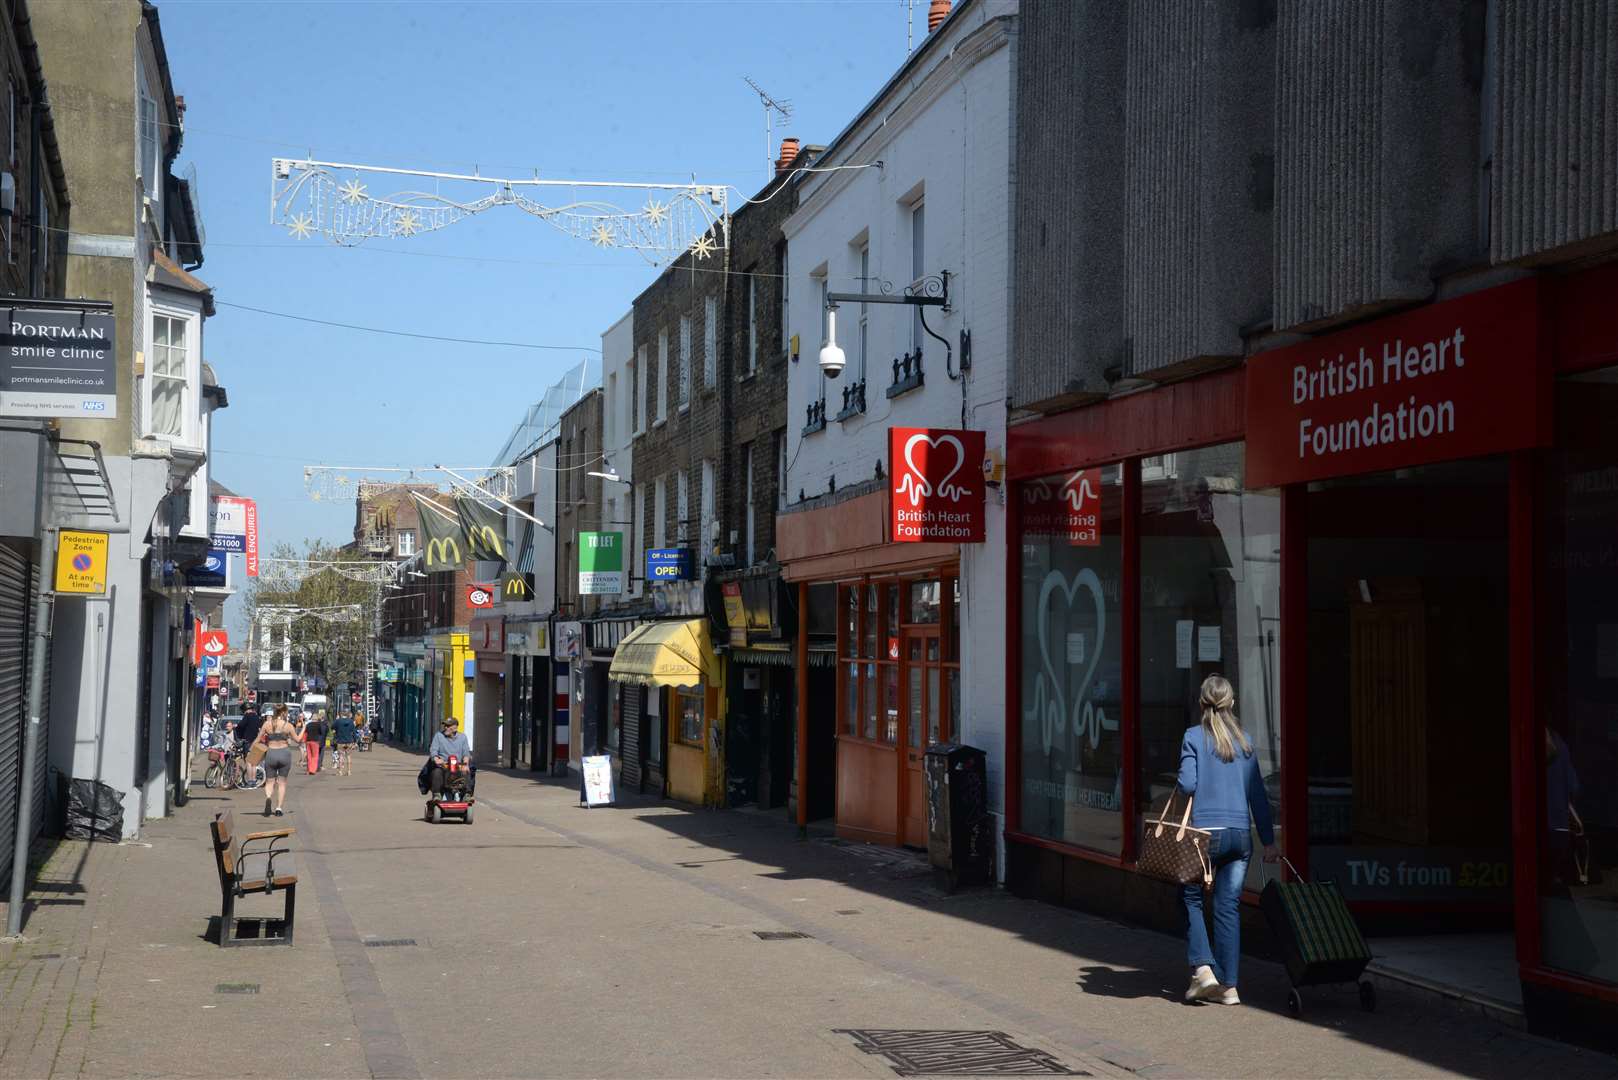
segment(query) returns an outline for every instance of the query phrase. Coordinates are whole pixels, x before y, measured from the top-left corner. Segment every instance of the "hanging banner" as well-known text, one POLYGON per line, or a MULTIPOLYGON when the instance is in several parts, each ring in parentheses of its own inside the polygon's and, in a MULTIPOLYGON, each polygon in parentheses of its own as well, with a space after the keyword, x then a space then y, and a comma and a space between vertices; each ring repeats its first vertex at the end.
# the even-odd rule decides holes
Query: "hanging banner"
POLYGON ((1254 489, 1392 469, 1549 445, 1551 384, 1542 347, 1538 281, 1526 280, 1423 307, 1250 358, 1246 376, 1246 487, 1254 489))
POLYGON ((426 539, 423 547, 425 570, 430 573, 459 571, 467 560, 463 532, 459 519, 448 518, 448 511, 434 502, 415 496, 419 505, 418 522, 426 539))
POLYGON ((210 500, 210 513, 209 530, 211 547, 221 551, 240 553, 246 551, 247 515, 247 500, 235 497, 223 496, 210 500))
POLYGON ((245 540, 246 572, 249 577, 258 577, 259 570, 258 521, 256 503, 252 500, 246 500, 246 535, 245 540))
POLYGON ((505 544, 505 516, 503 511, 485 505, 468 496, 455 496, 455 506, 467 543, 467 557, 471 559, 505 562, 507 558, 505 544))
POLYGON ((890 433, 890 537, 893 542, 981 543, 985 538, 985 488, 979 472, 987 450, 984 431, 913 428, 891 428, 890 433))
POLYGON ((579 537, 579 560, 578 587, 581 595, 617 595, 624 591, 623 557, 624 551, 623 534, 619 532, 580 532, 579 537))
POLYGON ((1099 467, 1074 472, 1058 485, 1055 479, 1042 479, 1022 485, 1022 518, 1024 536, 1064 537, 1070 546, 1095 547, 1101 544, 1102 479, 1099 467))

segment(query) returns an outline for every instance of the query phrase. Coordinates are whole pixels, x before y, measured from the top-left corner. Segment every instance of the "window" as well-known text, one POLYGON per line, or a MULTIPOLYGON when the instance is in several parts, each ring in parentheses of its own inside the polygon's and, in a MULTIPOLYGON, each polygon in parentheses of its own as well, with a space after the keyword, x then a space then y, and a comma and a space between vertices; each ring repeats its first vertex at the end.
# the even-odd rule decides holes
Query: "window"
POLYGON ((942 654, 943 623, 953 621, 953 612, 938 607, 930 624, 909 618, 914 596, 939 597, 953 591, 956 578, 951 574, 945 578, 868 580, 839 586, 837 728, 839 736, 918 749, 949 739, 960 718, 959 659, 942 654))
POLYGON ((705 300, 704 321, 704 385, 711 388, 717 384, 717 378, 719 317, 718 298, 710 296, 705 300))
MULTIPOLYGON (((1214 673, 1228 677, 1236 694, 1236 713, 1256 755, 1280 836, 1280 721, 1278 713, 1280 500, 1278 491, 1244 491, 1244 449, 1241 442, 1141 460, 1140 575, 1144 583, 1140 598, 1140 721, 1137 811, 1163 807, 1175 787, 1184 732, 1198 720, 1201 680, 1214 673), (1181 477, 1172 475, 1176 459, 1185 467, 1181 477)), ((1248 885, 1256 889, 1263 885, 1257 860, 1249 866, 1248 885)))
POLYGON ((653 548, 664 548, 667 542, 666 521, 667 500, 666 495, 666 478, 660 477, 655 483, 654 501, 653 548))
POLYGON ((675 696, 679 719, 679 741, 684 744, 699 747, 703 745, 704 707, 704 693, 702 689, 682 689, 677 690, 675 696))
POLYGON ((747 278, 748 300, 747 329, 748 337, 747 364, 747 373, 751 374, 757 371, 758 357, 757 297, 758 291, 758 276, 756 267, 748 271, 747 278))
MULTIPOLYGON (((925 262, 925 204, 919 201, 913 205, 910 214, 910 220, 912 251, 912 267, 911 280, 914 281, 926 275, 925 262)), ((915 352, 921 349, 924 332, 922 328, 921 315, 923 308, 915 307, 912 321, 911 346, 915 352)))
POLYGON ((154 313, 152 317, 152 353, 147 373, 150 397, 149 430, 151 434, 179 438, 186 434, 186 415, 189 402, 188 321, 184 318, 154 313))
POLYGON ((1117 854, 1122 851, 1122 637, 1122 469, 1118 464, 1044 478, 1023 486, 1021 563, 1021 828, 1031 835, 1117 854))
MULTIPOLYGON (((867 367, 868 329, 868 304, 861 302, 859 310, 856 379, 862 380, 866 379, 867 367)), ((859 290, 863 293, 869 291, 870 275, 870 255, 868 243, 861 246, 859 253, 859 290)))
POLYGON ((676 540, 682 544, 688 541, 689 501, 689 492, 688 473, 686 469, 681 469, 676 472, 676 540))
POLYGON ((755 553, 755 527, 754 458, 754 445, 750 443, 743 447, 743 489, 745 504, 744 543, 745 565, 751 566, 756 562, 755 553))
POLYGON ((785 431, 781 430, 776 433, 776 472, 777 506, 778 510, 785 510, 788 504, 788 488, 787 484, 788 476, 787 440, 785 431))
POLYGON ((414 529, 399 529, 396 535, 396 556, 401 557, 412 556, 416 551, 416 533, 414 529))
POLYGON ((667 404, 670 396, 669 377, 669 348, 667 331, 660 331, 658 338, 657 406, 656 421, 661 422, 666 420, 667 412, 667 404))
POLYGON ((701 468, 700 515, 700 534, 698 538, 699 549, 705 553, 713 551, 715 547, 714 525, 716 518, 715 495, 715 466, 711 460, 703 460, 701 468))
POLYGON ((645 503, 645 485, 636 483, 632 488, 633 513, 632 522, 632 531, 634 539, 634 548, 629 568, 632 592, 638 595, 639 586, 634 580, 644 574, 645 529, 647 521, 645 503))
MULTIPOLYGON (((161 140, 159 132, 158 104, 149 91, 143 71, 139 80, 138 119, 140 154, 138 165, 142 178, 146 196, 154 200, 160 199, 159 173, 161 140)), ((15 149, 13 145, 13 158, 15 158, 15 149)))
POLYGON ((646 385, 648 373, 647 349, 644 344, 638 347, 636 358, 630 365, 630 376, 634 398, 634 431, 636 435, 642 434, 646 427, 646 385))
POLYGON ((8 81, 7 85, 8 99, 9 133, 9 162, 18 163, 17 112, 17 96, 15 84, 8 81))
MULTIPOLYGON (((827 276, 823 273, 816 278, 816 291, 819 303, 820 331, 820 346, 824 347, 829 341, 829 313, 826 306, 829 287, 827 276)), ((827 377, 816 363, 815 368, 819 373, 819 400, 825 402, 827 377)))
POLYGON ((684 411, 689 409, 690 403, 692 372, 692 341, 693 331, 691 317, 682 315, 680 319, 679 330, 678 384, 677 389, 679 410, 684 411))
POLYGON ((790 354, 790 341, 788 245, 783 242, 777 246, 777 262, 779 278, 781 349, 783 356, 790 354))

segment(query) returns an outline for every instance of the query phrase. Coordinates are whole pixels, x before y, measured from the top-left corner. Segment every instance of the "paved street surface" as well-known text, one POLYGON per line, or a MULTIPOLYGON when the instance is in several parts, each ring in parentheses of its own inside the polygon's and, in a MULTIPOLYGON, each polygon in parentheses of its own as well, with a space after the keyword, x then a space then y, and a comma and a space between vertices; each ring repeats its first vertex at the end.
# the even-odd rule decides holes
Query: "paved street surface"
POLYGON ((203 938, 220 899, 206 827, 213 812, 234 804, 240 832, 264 826, 256 793, 198 792, 173 818, 150 824, 140 845, 61 845, 33 894, 25 941, 0 946, 0 1076, 505 1077, 844 1077, 947 1074, 1146 1076, 1556 1076, 1560 1079, 1618 1075, 1614 1059, 1523 1036, 1417 995, 1384 990, 1380 1013, 1361 1014, 1350 991, 1317 994, 1303 1023, 1284 1014, 1284 977, 1274 964, 1244 963, 1244 1008, 1182 1006, 1181 946, 1175 939, 987 891, 944 896, 915 856, 798 836, 777 815, 695 811, 649 800, 609 809, 579 809, 575 789, 522 774, 482 773, 476 824, 425 824, 413 781, 420 759, 381 747, 358 758, 354 777, 294 777, 287 822, 299 830, 297 946, 223 951, 203 938))

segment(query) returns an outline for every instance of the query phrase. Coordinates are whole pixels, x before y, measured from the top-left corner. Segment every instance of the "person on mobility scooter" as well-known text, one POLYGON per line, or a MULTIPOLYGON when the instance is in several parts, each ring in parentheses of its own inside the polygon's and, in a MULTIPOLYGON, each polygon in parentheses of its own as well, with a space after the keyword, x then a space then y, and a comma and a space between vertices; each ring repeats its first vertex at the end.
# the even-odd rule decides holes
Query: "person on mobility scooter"
POLYGON ((459 816, 469 824, 472 818, 473 791, 475 787, 475 769, 471 762, 469 740, 459 730, 458 721, 451 716, 442 720, 440 732, 433 738, 429 751, 429 759, 418 779, 418 785, 428 796, 425 814, 426 820, 433 823, 450 814, 459 816))

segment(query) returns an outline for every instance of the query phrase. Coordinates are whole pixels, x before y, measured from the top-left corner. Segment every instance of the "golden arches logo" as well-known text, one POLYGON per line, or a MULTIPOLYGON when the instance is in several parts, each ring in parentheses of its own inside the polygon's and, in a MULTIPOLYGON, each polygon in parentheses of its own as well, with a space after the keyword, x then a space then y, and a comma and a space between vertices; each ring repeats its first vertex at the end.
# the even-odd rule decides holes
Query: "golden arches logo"
POLYGON ((475 549, 480 545, 487 549, 492 551, 500 558, 505 558, 501 537, 494 527, 487 525, 467 527, 468 545, 475 549))
POLYGON ((426 560, 429 564, 438 563, 452 563, 458 566, 465 561, 458 539, 451 537, 430 539, 426 548, 426 560))
POLYGON ((506 597, 525 597, 528 592, 527 584, 524 577, 519 574, 510 576, 505 580, 503 590, 506 597))

